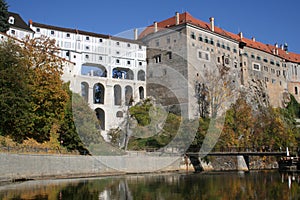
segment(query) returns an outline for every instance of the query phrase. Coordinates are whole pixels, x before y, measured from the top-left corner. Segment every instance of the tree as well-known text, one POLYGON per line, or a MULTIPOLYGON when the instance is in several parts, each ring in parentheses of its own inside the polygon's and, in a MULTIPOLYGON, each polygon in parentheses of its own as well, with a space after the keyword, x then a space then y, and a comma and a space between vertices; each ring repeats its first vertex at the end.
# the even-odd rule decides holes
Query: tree
POLYGON ((24 55, 21 47, 12 40, 4 41, 0 44, 0 110, 1 110, 0 114, 1 118, 0 123, 0 134, 5 136, 9 135, 16 141, 20 142, 28 137, 28 132, 31 132, 33 130, 33 126, 32 119, 34 115, 34 111, 32 105, 32 101, 31 97, 32 89, 30 86, 30 77, 32 77, 32 70, 25 65, 24 55))
POLYGON ((1 81, 1 109, 4 113, 1 122, 1 134, 12 136, 15 141, 20 142, 28 138, 32 138, 39 142, 42 142, 50 139, 50 132, 57 129, 58 125, 64 116, 65 107, 69 97, 67 93, 63 88, 63 83, 61 79, 62 71, 62 60, 55 55, 57 48, 54 41, 44 37, 32 39, 26 38, 21 45, 10 40, 2 42, 0 47, 1 81))
POLYGON ((245 98, 242 95, 235 103, 231 105, 230 109, 227 112, 223 130, 222 134, 220 138, 224 145, 228 147, 247 147, 252 146, 251 142, 253 138, 254 120, 253 112, 251 106, 247 103, 245 98))
POLYGON ((5 33, 9 30, 9 25, 8 20, 9 16, 8 11, 8 7, 7 3, 3 0, 0 0, 0 32, 5 33))
MULTIPOLYGON (((72 98, 69 98, 69 99, 66 105, 64 113, 64 118, 61 120, 58 132, 59 133, 59 137, 60 143, 70 151, 77 150, 82 154, 84 155, 89 153, 89 152, 85 147, 78 134, 76 130, 76 127, 73 119, 72 106, 72 98)), ((70 89, 69 88, 69 83, 65 83, 63 88, 67 91, 69 96, 72 97, 72 93, 70 89)))
POLYGON ((63 62, 62 64, 62 59, 57 56, 58 50, 54 40, 41 36, 43 37, 31 39, 28 36, 24 41, 23 51, 25 62, 24 64, 33 72, 30 77, 31 99, 33 108, 34 116, 32 120, 34 128, 30 136, 39 142, 49 140, 51 127, 55 124, 58 124, 64 117, 65 106, 69 97, 67 93, 63 88, 63 82, 61 79, 63 62))
POLYGON ((215 64, 215 65, 208 68, 204 68, 203 80, 196 80, 195 89, 195 95, 197 102, 199 106, 199 111, 200 117, 207 117, 216 118, 221 115, 225 112, 226 107, 230 106, 230 104, 236 95, 235 94, 237 83, 234 71, 230 71, 230 69, 224 65, 219 64, 215 64))

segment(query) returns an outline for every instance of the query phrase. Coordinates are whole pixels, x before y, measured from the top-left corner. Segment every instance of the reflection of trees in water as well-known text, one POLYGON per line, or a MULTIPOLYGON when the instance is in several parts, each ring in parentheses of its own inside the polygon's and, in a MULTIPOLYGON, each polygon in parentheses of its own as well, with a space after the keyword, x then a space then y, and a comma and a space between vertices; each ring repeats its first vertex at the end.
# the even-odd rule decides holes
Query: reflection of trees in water
POLYGON ((292 183, 292 187, 288 188, 288 176, 282 176, 277 172, 251 172, 248 174, 240 174, 233 172, 227 172, 225 173, 203 174, 194 174, 182 175, 178 174, 164 175, 141 175, 120 177, 97 179, 75 180, 71 180, 63 182, 57 182, 29 184, 25 183, 19 184, 6 191, 0 186, 0 199, 66 199, 79 200, 84 199, 121 200, 125 199, 132 200, 157 199, 170 199, 174 200, 189 199, 258 199, 298 199, 300 196, 299 176, 295 176, 295 180, 292 183))

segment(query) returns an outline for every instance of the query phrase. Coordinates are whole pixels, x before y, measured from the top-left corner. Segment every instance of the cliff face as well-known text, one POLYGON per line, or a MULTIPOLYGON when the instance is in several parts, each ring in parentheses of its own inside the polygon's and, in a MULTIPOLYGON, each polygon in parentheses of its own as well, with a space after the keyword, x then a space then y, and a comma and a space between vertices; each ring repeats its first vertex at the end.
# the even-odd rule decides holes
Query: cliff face
POLYGON ((243 86, 241 89, 241 94, 244 94, 249 104, 252 105, 253 109, 256 110, 260 107, 286 107, 288 102, 290 101, 290 96, 289 92, 281 89, 282 88, 278 88, 270 87, 266 82, 259 79, 251 78, 253 79, 249 80, 247 86, 243 86))

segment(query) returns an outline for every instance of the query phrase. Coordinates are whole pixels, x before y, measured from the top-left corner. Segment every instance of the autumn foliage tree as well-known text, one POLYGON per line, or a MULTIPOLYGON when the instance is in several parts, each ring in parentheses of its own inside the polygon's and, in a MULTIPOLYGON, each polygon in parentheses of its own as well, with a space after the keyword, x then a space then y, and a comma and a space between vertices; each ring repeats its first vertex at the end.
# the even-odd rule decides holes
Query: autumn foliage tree
POLYGON ((31 94, 34 114, 34 118, 32 120, 34 124, 34 131, 31 133, 34 139, 38 141, 48 140, 50 135, 50 131, 54 124, 58 124, 63 118, 65 106, 69 96, 63 88, 63 82, 61 79, 63 62, 62 64, 62 59, 57 56, 58 50, 57 46, 55 44, 55 40, 45 37, 31 39, 27 38, 24 42, 23 50, 27 67, 33 71, 30 78, 31 94))
POLYGON ((21 142, 28 138, 32 138, 39 142, 49 140, 51 131, 56 132, 59 128, 59 123, 63 118, 66 103, 69 97, 66 90, 64 90, 61 78, 62 72, 62 60, 55 55, 58 51, 55 45, 55 41, 45 37, 31 39, 27 38, 25 41, 17 43, 9 40, 4 41, 0 44, 1 72, 1 110, 5 112, 1 117, 1 134, 10 136, 16 141, 21 142))

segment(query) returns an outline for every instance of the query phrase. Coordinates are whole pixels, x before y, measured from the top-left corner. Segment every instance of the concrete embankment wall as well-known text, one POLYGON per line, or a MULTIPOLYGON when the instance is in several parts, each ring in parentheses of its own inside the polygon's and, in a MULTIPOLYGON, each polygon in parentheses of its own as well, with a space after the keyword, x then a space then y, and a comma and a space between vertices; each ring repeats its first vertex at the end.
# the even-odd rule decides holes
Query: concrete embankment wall
POLYGON ((136 156, 132 155, 120 156, 81 156, 59 155, 38 155, 16 154, 10 154, 0 153, 0 181, 9 181, 23 179, 59 178, 84 177, 114 175, 130 173, 142 173, 174 171, 180 170, 180 166, 181 158, 169 157, 147 156, 136 156))

